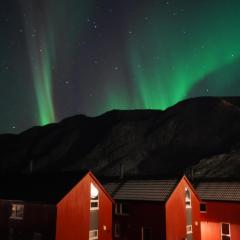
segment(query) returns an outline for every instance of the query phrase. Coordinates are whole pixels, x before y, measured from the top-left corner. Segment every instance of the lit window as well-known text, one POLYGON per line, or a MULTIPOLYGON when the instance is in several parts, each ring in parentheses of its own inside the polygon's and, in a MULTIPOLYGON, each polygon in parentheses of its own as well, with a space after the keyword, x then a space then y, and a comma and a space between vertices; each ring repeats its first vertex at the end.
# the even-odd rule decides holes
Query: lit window
POLYGON ((200 203, 200 212, 205 213, 207 212, 207 208, 206 203, 200 203))
POLYGON ((185 200, 186 208, 191 208, 191 194, 188 188, 186 186, 185 191, 185 200))
POLYGON ((90 230, 89 233, 89 240, 94 240, 98 239, 98 230, 90 230))
POLYGON ((115 213, 118 215, 128 215, 129 213, 128 205, 124 203, 116 203, 115 208, 115 213))
POLYGON ((12 204, 11 209, 11 214, 10 218, 17 219, 23 219, 24 213, 24 205, 22 204, 12 204))
POLYGON ((120 224, 115 224, 114 231, 114 236, 116 237, 120 237, 120 224))
POLYGON ((187 225, 186 228, 186 232, 187 234, 191 234, 192 232, 192 225, 187 225))
POLYGON ((228 223, 221 223, 221 239, 224 240, 229 240, 231 239, 230 230, 230 224, 228 223))
POLYGON ((99 192, 97 188, 91 183, 90 198, 91 198, 90 203, 90 210, 98 210, 99 208, 99 192))

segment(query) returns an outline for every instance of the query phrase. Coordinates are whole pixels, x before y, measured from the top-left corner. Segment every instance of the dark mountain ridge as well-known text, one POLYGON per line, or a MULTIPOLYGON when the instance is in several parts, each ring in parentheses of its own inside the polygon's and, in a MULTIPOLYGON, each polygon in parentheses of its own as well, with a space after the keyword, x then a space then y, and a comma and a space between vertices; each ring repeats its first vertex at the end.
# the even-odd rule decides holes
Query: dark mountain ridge
POLYGON ((70 171, 75 172, 84 169, 91 169, 96 174, 103 176, 119 176, 123 168, 126 175, 139 176, 176 176, 186 172, 191 172, 197 177, 238 177, 240 168, 240 97, 200 97, 180 102, 164 111, 158 110, 114 110, 97 117, 89 117, 82 115, 71 117, 55 124, 50 124, 43 127, 34 127, 17 135, 9 134, 0 135, 0 174, 12 172, 24 173, 29 172, 47 172, 51 171, 58 172, 70 171))

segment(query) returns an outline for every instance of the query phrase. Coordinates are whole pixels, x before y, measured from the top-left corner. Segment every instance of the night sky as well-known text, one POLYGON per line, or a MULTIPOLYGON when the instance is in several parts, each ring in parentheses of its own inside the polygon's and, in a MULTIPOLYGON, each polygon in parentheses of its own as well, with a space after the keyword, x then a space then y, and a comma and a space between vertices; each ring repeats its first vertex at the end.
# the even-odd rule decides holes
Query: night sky
POLYGON ((0 133, 12 132, 17 133, 36 125, 43 125, 61 120, 66 117, 78 114, 85 114, 91 116, 95 116, 112 109, 165 109, 181 100, 196 96, 226 96, 239 95, 240 91, 240 0, 171 0, 167 1, 157 0, 136 1, 126 0, 31 0, 2 0, 0 8, 0 107, 1 111, 0 120, 0 133))

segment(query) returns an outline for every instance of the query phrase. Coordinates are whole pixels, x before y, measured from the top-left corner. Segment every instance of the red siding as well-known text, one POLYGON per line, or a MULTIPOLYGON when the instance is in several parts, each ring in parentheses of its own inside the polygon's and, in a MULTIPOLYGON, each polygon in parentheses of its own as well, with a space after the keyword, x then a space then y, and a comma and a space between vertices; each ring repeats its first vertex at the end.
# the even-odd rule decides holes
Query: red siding
POLYGON ((119 240, 141 240, 141 231, 142 227, 146 227, 151 228, 152 232, 152 239, 165 239, 165 212, 164 203, 144 202, 132 201, 130 202, 123 202, 128 205, 129 214, 125 216, 115 215, 114 219, 114 223, 117 223, 121 225, 120 236, 119 238, 113 238, 119 240))
POLYGON ((112 214, 111 207, 112 209, 112 204, 111 200, 107 197, 96 181, 92 178, 90 174, 87 174, 59 203, 57 206, 57 219, 56 236, 56 240, 77 240, 75 239, 88 240, 89 238, 89 228, 90 200, 90 187, 91 181, 98 188, 99 192, 99 240, 111 240, 111 228, 112 214), (104 224, 107 230, 102 229, 104 224))
POLYGON ((231 240, 239 240, 240 238, 240 203, 224 202, 207 202, 207 213, 201 213, 201 230, 202 240, 217 240, 221 239, 221 222, 231 223, 230 224, 231 236, 231 240))
POLYGON ((112 203, 103 191, 100 191, 99 194, 99 239, 102 240, 111 240, 112 238, 112 203))
POLYGON ((200 240, 201 238, 200 222, 199 201, 198 197, 195 194, 187 181, 183 177, 171 195, 166 204, 166 240, 180 240, 185 239, 186 235, 186 218, 185 195, 185 187, 187 187, 191 192, 192 217, 193 237, 194 240, 200 240))

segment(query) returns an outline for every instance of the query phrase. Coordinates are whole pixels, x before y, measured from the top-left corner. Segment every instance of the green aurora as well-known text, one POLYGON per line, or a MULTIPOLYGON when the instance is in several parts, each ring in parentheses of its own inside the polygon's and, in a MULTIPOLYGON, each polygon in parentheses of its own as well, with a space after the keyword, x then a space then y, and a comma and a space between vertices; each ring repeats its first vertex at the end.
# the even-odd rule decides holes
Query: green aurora
POLYGON ((45 125, 56 121, 56 116, 53 96, 54 90, 53 81, 57 82, 55 71, 61 66, 59 59, 62 57, 70 61, 73 57, 74 53, 74 47, 81 31, 82 31, 85 19, 92 7, 93 1, 91 0, 84 4, 80 1, 76 0, 72 0, 69 6, 66 1, 59 1, 57 8, 54 0, 49 1, 45 1, 22 5, 24 18, 28 17, 25 26, 25 31, 28 51, 29 53, 29 60, 31 67, 32 76, 36 98, 38 113, 38 124, 45 125), (68 43, 66 47, 62 47, 63 42, 68 43), (74 11, 74 15, 70 13, 74 11))
POLYGON ((6 33, 3 37, 2 53, 0 65, 4 70, 1 74, 4 86, 1 88, 12 94, 8 96, 2 90, 2 108, 5 115, 1 132, 10 131, 17 132, 33 125, 43 125, 54 122, 73 115, 80 114, 95 116, 113 109, 165 109, 188 97, 207 96, 239 96, 240 62, 240 1, 234 0, 210 0, 193 1, 189 0, 172 0, 166 1, 152 0, 139 2, 135 1, 83 0, 44 0, 40 1, 14 0, 20 4, 21 8, 6 2, 7 21, 0 22, 6 33), (15 83, 16 93, 9 82, 15 83), (22 108, 26 109, 25 113, 19 112, 22 108), (7 43, 10 48, 4 48, 7 43))
MULTIPOLYGON (((240 56, 240 31, 239 26, 240 18, 239 13, 240 3, 237 1, 231 2, 223 1, 219 5, 215 0, 209 5, 205 5, 206 1, 194 1, 193 5, 186 9, 171 13, 166 9, 149 9, 151 23, 139 22, 136 32, 138 38, 132 41, 127 45, 130 53, 129 60, 129 65, 131 66, 132 78, 137 90, 136 98, 144 105, 138 107, 150 109, 164 109, 186 98, 195 84, 201 81, 210 74, 237 60, 240 56), (148 47, 140 48, 137 46, 142 43, 148 47), (171 16, 173 13, 175 17, 171 16)), ((231 78, 226 78, 225 81, 231 81, 231 78)), ((179 5, 174 7, 181 9, 179 5)), ((217 84, 213 87, 218 88, 217 84)))

